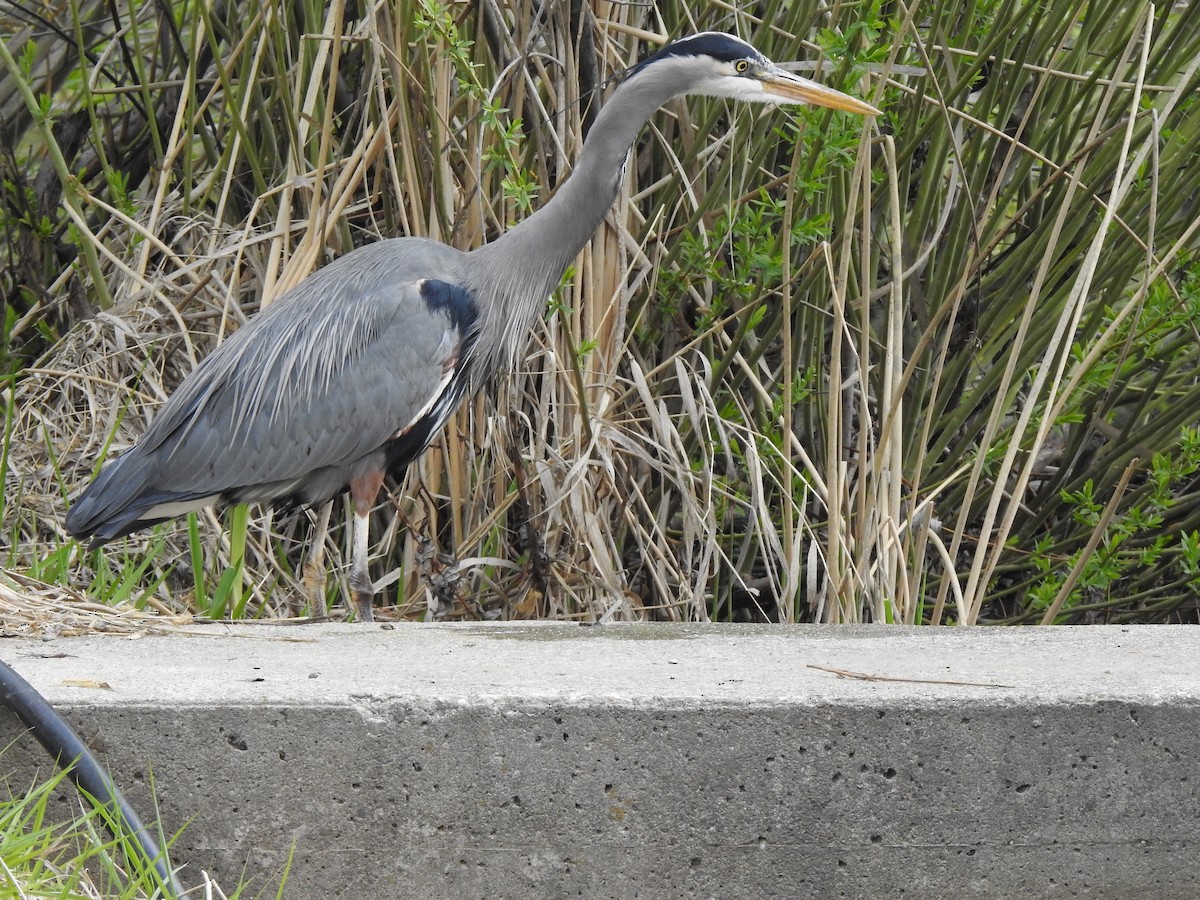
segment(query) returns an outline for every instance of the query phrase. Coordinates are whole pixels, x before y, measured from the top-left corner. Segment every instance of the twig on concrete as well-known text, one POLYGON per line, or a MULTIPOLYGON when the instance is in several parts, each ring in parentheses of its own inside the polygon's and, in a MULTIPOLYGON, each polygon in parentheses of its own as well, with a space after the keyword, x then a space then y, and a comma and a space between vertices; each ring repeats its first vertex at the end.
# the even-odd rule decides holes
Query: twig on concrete
POLYGON ((866 681, 897 682, 993 688, 1004 689, 1015 689, 1014 685, 996 683, 976 682, 953 680, 910 678, 876 675, 814 664, 807 664, 807 668, 828 672, 844 678, 866 681))

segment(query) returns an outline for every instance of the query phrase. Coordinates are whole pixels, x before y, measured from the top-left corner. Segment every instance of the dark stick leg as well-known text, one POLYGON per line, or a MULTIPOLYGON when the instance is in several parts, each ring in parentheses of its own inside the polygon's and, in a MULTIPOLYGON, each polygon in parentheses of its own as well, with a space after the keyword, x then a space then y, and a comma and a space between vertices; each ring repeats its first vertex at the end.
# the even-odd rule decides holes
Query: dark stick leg
POLYGON ((384 473, 379 470, 351 480, 350 485, 354 508, 352 561, 349 579, 354 603, 361 622, 373 622, 373 605, 374 587, 368 571, 368 548, 369 514, 384 480, 384 473))
POLYGON ((309 605, 309 615, 315 618, 326 618, 328 614, 325 595, 327 574, 325 562, 325 544, 333 504, 332 500, 324 504, 319 512, 312 534, 309 553, 303 567, 303 586, 309 605))

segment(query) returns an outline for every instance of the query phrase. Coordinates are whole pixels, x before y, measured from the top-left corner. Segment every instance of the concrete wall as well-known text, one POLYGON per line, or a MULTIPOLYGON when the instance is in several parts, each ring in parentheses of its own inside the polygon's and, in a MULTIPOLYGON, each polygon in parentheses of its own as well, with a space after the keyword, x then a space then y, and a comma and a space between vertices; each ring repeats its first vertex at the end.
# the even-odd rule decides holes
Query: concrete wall
MULTIPOLYGON (((978 630, 724 626, 258 626, 200 628, 180 636, 5 641, 0 654, 61 708, 94 746, 145 818, 152 817, 150 780, 167 830, 185 827, 172 856, 231 890, 243 870, 266 889, 293 855, 287 898, 485 897, 490 898, 1034 897, 1189 898, 1200 896, 1200 856, 1193 851, 1199 821, 1200 630, 1183 627, 978 630)), ((43 754, 27 737, 4 757, 9 769, 43 754)), ((10 742, 20 731, 15 719, 0 716, 0 741, 10 742)))

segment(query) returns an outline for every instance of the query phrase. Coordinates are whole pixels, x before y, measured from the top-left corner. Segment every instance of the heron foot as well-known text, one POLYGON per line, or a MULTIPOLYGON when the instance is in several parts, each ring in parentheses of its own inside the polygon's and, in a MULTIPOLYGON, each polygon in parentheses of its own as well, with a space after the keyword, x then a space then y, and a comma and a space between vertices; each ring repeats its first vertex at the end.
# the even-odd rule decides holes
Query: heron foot
POLYGON ((370 578, 364 573, 352 572, 350 576, 351 597, 360 622, 369 623, 374 621, 373 608, 374 589, 370 578))
POLYGON ((326 601, 326 593, 327 573, 324 565, 318 565, 309 560, 304 563, 302 578, 303 589, 309 605, 309 613, 312 618, 328 618, 328 609, 326 601))
POLYGON ((354 591, 354 601, 359 620, 364 623, 370 623, 374 621, 373 608, 373 594, 369 592, 362 592, 354 591))

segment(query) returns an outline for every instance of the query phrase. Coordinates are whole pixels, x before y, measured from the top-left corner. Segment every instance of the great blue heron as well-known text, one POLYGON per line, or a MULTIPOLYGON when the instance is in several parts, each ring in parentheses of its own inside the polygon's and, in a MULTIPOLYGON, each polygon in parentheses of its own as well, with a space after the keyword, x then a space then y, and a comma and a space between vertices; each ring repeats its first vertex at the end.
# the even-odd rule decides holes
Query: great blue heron
MULTIPOLYGON (((879 111, 862 101, 785 71, 740 39, 711 31, 673 42, 630 70, 594 122, 577 166, 547 204, 498 239, 470 252, 414 236, 385 240, 349 252, 289 290, 217 348, 180 385, 133 448, 108 464, 71 507, 65 523, 72 536, 91 537, 93 546, 214 503, 264 502, 287 506, 319 506, 349 489, 354 505, 353 552, 349 579, 360 618, 372 620, 373 585, 367 571, 368 516, 387 473, 398 477, 421 454, 465 396, 474 393, 498 371, 511 368, 552 291, 614 202, 627 153, 644 123, 663 103, 683 94, 709 95, 765 104, 813 104, 871 116, 879 111)), ((319 560, 324 534, 313 548, 319 560)))

